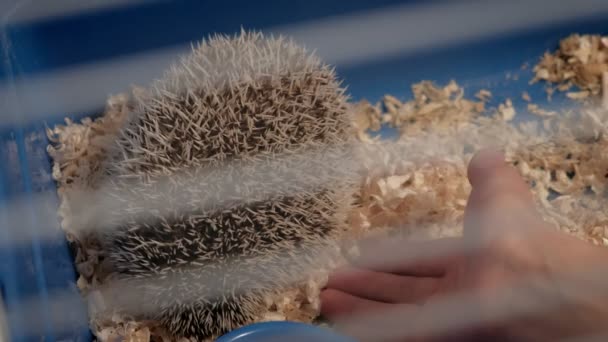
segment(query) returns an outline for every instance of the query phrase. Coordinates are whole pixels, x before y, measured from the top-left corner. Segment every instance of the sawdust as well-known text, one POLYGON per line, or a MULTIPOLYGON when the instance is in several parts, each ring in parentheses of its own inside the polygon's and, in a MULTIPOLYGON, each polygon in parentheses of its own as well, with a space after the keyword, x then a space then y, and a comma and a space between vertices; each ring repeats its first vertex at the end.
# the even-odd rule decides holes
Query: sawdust
POLYGON ((391 95, 384 96, 383 104, 387 111, 382 116, 382 121, 400 129, 401 134, 409 134, 413 135, 431 130, 441 130, 465 124, 484 111, 484 102, 465 99, 463 90, 454 80, 443 87, 438 87, 429 81, 424 81, 412 86, 413 100, 403 103, 391 95))
POLYGON ((600 35, 585 35, 573 34, 560 42, 558 50, 552 53, 546 52, 540 61, 534 68, 535 76, 532 82, 542 80, 555 85, 553 89, 561 91, 568 91, 575 86, 581 90, 567 93, 569 98, 576 99, 585 99, 591 96, 596 96, 601 93, 602 83, 602 74, 608 71, 608 38, 600 35))
POLYGON ((516 114, 516 111, 511 100, 507 99, 504 104, 500 104, 498 108, 498 112, 497 113, 501 119, 505 121, 509 121, 513 120, 516 114))
POLYGON ((52 175, 57 184, 57 192, 60 200, 59 215, 61 227, 65 231, 67 239, 74 251, 76 268, 79 274, 77 285, 86 294, 90 287, 99 285, 107 275, 108 271, 104 268, 103 257, 100 247, 94 235, 81 234, 83 222, 74 222, 79 215, 73 215, 79 208, 77 199, 73 195, 75 190, 81 190, 86 191, 96 189, 99 179, 102 165, 118 130, 126 117, 129 107, 127 94, 121 94, 109 98, 103 115, 94 120, 87 118, 82 119, 80 123, 76 123, 69 119, 65 119, 66 125, 58 125, 46 132, 51 143, 46 150, 54 161, 52 175))
MULTIPOLYGON (((561 113, 549 112, 529 103, 529 110, 542 117, 542 121, 530 121, 516 125, 510 124, 512 104, 508 101, 492 115, 471 118, 470 113, 462 112, 460 120, 469 119, 468 125, 451 126, 438 122, 437 127, 443 128, 433 131, 432 138, 418 140, 421 144, 406 146, 412 143, 412 135, 403 129, 400 139, 392 147, 387 144, 374 144, 374 156, 403 145, 403 155, 408 155, 407 162, 388 152, 383 165, 378 165, 376 157, 370 164, 379 169, 370 168, 370 175, 366 180, 362 190, 362 207, 357 210, 358 222, 373 231, 376 227, 400 227, 410 233, 422 229, 426 235, 433 237, 458 235, 461 231, 464 208, 470 189, 466 176, 467 163, 477 149, 493 145, 504 149, 509 161, 517 166, 525 180, 530 184, 543 217, 563 231, 597 245, 605 245, 608 238, 608 222, 604 213, 599 209, 607 204, 604 194, 608 177, 608 140, 605 135, 605 123, 608 118, 608 110, 593 106, 583 106, 574 111, 561 113)), ((458 122, 459 118, 450 118, 449 122, 458 122)))
POLYGON ((550 117, 558 114, 557 113, 557 112, 546 110, 539 107, 539 105, 530 103, 527 107, 527 110, 531 113, 540 117, 550 117))

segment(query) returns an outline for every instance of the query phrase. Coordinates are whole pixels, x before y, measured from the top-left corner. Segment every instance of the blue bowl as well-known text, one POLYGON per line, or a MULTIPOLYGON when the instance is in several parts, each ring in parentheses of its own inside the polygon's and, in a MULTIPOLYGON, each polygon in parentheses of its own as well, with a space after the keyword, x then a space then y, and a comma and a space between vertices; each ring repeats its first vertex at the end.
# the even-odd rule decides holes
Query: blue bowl
POLYGON ((312 341, 319 342, 355 342, 353 339, 336 333, 331 330, 307 324, 293 322, 282 321, 278 322, 269 322, 257 323, 245 326, 220 337, 216 342, 278 342, 282 341, 297 342, 308 342, 312 341))

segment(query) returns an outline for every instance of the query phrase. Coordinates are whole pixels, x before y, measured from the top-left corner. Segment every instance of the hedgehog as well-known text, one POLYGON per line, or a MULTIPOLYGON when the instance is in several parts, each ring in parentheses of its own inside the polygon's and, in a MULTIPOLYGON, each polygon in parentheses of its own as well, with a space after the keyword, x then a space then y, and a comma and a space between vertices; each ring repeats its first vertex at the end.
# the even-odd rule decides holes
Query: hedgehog
POLYGON ((358 177, 349 160, 354 136, 348 110, 348 97, 333 69, 303 47, 283 37, 268 37, 259 32, 242 32, 234 36, 215 35, 193 47, 192 51, 170 67, 164 75, 134 97, 132 107, 104 166, 107 185, 103 188, 113 206, 103 223, 113 227, 105 230, 101 239, 104 252, 113 272, 113 282, 127 284, 132 290, 123 301, 137 303, 145 318, 157 320, 176 337, 203 339, 217 336, 258 319, 265 309, 268 296, 280 293, 304 278, 307 273, 327 266, 330 254, 348 229, 347 213, 352 206, 358 177))

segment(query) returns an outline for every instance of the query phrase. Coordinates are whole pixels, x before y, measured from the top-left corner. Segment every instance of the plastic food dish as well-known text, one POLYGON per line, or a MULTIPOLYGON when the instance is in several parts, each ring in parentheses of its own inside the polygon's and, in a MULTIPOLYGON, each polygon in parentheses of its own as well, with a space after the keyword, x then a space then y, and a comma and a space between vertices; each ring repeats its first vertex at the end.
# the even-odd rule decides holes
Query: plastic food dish
POLYGON ((302 323, 288 322, 281 321, 279 322, 268 322, 251 324, 231 332, 217 339, 216 342, 278 342, 282 341, 297 342, 307 342, 311 341, 320 342, 355 342, 355 340, 336 333, 328 329, 302 323))

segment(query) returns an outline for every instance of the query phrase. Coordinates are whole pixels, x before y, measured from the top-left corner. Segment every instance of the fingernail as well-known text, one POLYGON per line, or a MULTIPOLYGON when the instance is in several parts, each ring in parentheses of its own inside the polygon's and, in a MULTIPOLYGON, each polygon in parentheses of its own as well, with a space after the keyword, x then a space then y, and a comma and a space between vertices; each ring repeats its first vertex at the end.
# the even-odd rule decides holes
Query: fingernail
POLYGON ((505 161, 505 155, 503 151, 498 149, 492 149, 488 148, 480 151, 472 158, 471 162, 471 166, 482 169, 486 169, 493 168, 504 165, 505 161))
POLYGON ((472 185, 476 180, 481 179, 487 175, 491 171, 499 167, 506 165, 505 156, 504 152, 499 149, 494 149, 488 148, 480 151, 472 158, 469 164, 468 171, 468 177, 472 185))

